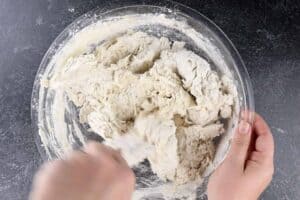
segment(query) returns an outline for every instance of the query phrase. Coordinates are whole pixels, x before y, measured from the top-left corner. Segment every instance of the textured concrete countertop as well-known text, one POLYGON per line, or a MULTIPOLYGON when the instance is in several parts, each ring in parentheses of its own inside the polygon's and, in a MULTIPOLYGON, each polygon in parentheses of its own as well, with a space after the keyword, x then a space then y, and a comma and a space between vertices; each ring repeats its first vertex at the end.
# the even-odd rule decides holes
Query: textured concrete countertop
MULTIPOLYGON (((271 200, 300 199, 300 82, 300 1, 279 0, 275 3, 267 3, 270 1, 248 1, 210 0, 202 1, 179 1, 199 11, 211 19, 223 30, 236 46, 244 60, 252 81, 255 94, 256 110, 264 116, 271 126, 275 139, 276 146, 275 163, 276 169, 272 183, 262 196, 262 199, 271 200)), ((80 0, 0 0, 0 7, 0 199, 10 200, 27 199, 33 175, 41 162, 34 140, 34 134, 31 129, 30 108, 30 103, 33 81, 41 60, 51 43, 65 27, 82 14, 96 7, 101 7, 110 1, 80 0)))

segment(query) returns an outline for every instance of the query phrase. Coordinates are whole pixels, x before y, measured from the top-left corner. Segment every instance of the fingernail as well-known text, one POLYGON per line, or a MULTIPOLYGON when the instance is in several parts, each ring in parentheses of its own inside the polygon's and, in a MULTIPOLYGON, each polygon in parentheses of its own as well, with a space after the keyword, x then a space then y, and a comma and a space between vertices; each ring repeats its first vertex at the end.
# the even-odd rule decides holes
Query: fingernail
POLYGON ((249 132, 250 128, 250 124, 245 121, 241 121, 239 124, 239 133, 242 134, 247 134, 249 132))

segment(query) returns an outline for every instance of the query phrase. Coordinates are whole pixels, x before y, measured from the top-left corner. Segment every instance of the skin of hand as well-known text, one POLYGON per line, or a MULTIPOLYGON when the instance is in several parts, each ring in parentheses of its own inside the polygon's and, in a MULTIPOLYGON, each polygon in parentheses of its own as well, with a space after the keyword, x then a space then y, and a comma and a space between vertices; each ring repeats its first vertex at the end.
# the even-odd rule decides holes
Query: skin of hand
POLYGON ((242 112, 242 119, 239 124, 238 128, 233 138, 231 147, 227 156, 223 163, 220 165, 212 175, 209 180, 207 191, 208 199, 211 200, 254 200, 258 199, 260 195, 266 188, 271 181, 274 171, 273 159, 274 153, 274 141, 269 127, 262 117, 257 114, 254 114, 254 120, 252 128, 248 120, 249 112, 242 112))
POLYGON ((34 180, 31 194, 29 199, 34 200, 98 200, 129 200, 134 190, 135 182, 135 177, 133 171, 128 166, 126 162, 122 157, 119 152, 99 143, 91 142, 81 151, 74 151, 66 160, 56 160, 44 165, 36 175, 34 180))

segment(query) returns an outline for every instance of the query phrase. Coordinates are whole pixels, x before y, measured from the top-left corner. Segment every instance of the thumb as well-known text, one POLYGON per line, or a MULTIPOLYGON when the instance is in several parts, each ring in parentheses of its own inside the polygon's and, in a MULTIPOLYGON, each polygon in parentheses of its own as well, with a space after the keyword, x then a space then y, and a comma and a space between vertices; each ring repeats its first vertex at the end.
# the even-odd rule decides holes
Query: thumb
POLYGON ((229 159, 231 162, 232 163, 241 167, 242 168, 244 168, 245 161, 247 157, 248 149, 250 144, 251 138, 251 127, 249 123, 244 120, 240 121, 240 122, 232 140, 231 147, 228 154, 227 159, 229 159))

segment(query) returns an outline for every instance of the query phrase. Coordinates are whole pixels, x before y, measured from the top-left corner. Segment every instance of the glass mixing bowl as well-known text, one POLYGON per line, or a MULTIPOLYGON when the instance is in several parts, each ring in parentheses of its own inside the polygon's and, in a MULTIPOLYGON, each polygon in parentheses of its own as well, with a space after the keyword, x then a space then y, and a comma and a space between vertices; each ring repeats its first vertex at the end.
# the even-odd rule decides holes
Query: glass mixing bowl
MULTIPOLYGON (((32 123, 36 138, 36 143, 41 156, 46 160, 50 160, 62 156, 65 152, 59 151, 59 141, 52 137, 50 133, 53 128, 55 121, 52 117, 54 93, 43 86, 43 78, 51 76, 56 65, 53 60, 62 54, 68 43, 72 39, 85 28, 100 22, 110 21, 113 18, 126 15, 143 15, 148 14, 163 15, 170 19, 176 19, 178 22, 187 24, 186 29, 180 29, 176 27, 176 23, 173 27, 168 27, 161 20, 151 24, 141 24, 133 28, 158 36, 164 36, 172 40, 185 41, 186 47, 208 60, 214 70, 220 73, 229 73, 232 77, 237 88, 238 94, 238 101, 236 110, 249 110, 254 111, 254 102, 252 89, 249 76, 242 60, 235 47, 219 27, 218 27, 210 20, 195 10, 178 3, 167 1, 161 1, 158 3, 144 1, 144 5, 135 5, 131 3, 118 3, 118 5, 111 4, 100 9, 96 9, 78 18, 63 31, 54 41, 45 55, 40 65, 34 84, 32 96, 31 110, 32 116, 32 123), (46 142, 40 138, 41 132, 46 139, 53 142, 46 142), (187 34, 192 31, 194 36, 187 34)), ((156 178, 149 168, 149 163, 145 162, 141 164, 144 170, 135 169, 137 180, 136 191, 147 191, 143 197, 152 199, 164 197, 162 189, 161 191, 156 187, 166 184, 156 178)), ((236 117, 227 131, 218 142, 216 158, 211 168, 206 171, 205 176, 208 176, 220 163, 225 157, 230 144, 230 140, 240 118, 238 111, 236 117)), ((76 111, 76 107, 72 106, 66 112, 63 120, 68 124, 67 135, 72 135, 72 126, 76 124, 82 132, 85 140, 91 139, 100 140, 96 135, 89 132, 87 126, 80 125, 76 111)), ((83 145, 77 139, 71 141, 73 150, 83 145)), ((205 190, 205 183, 198 187, 197 196, 200 197, 205 190)), ((168 194, 172 197, 184 198, 184 194, 178 196, 178 192, 183 191, 178 188, 177 194, 168 194)), ((253 119, 251 114, 248 119, 253 119)))

